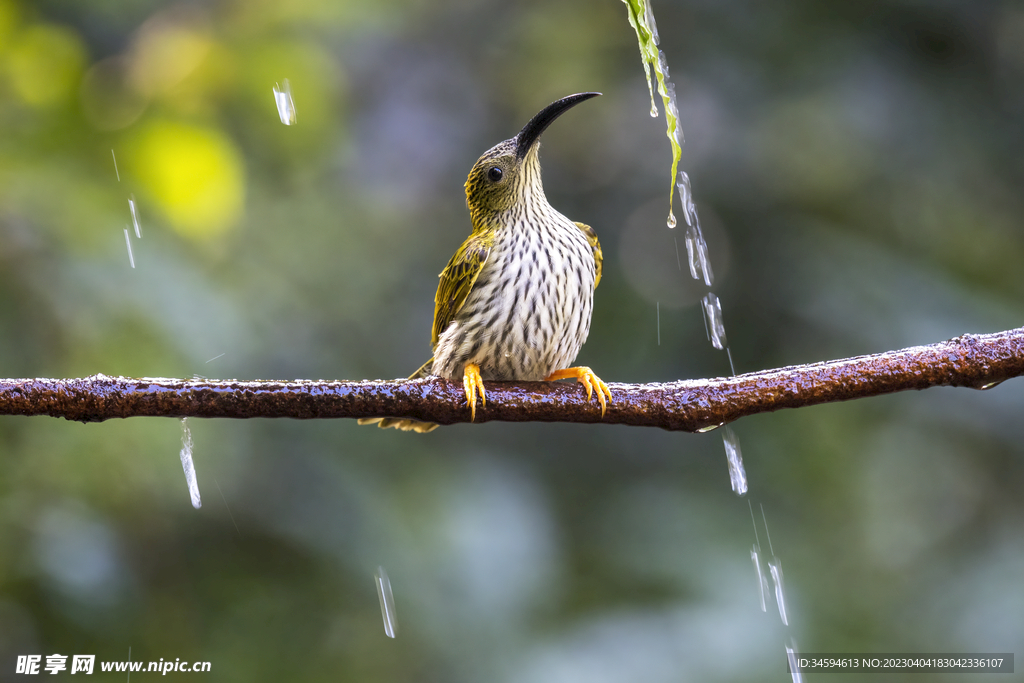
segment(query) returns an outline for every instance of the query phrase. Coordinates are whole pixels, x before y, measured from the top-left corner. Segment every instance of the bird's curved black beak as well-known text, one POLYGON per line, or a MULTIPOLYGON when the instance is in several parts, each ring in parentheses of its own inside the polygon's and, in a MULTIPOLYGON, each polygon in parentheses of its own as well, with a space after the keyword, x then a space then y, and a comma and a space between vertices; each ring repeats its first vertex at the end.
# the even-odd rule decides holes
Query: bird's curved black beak
POLYGON ((551 103, 532 118, 523 128, 516 137, 516 156, 521 161, 546 128, 563 113, 577 104, 602 94, 597 92, 585 92, 568 96, 551 103))

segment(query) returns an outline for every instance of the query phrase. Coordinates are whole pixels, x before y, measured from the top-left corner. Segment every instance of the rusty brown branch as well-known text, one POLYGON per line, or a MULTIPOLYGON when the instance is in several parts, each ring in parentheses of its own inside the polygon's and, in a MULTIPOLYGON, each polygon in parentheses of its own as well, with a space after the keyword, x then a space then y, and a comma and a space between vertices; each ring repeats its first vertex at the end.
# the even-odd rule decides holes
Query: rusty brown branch
MULTIPOLYGON (((1024 327, 990 335, 966 335, 944 342, 872 355, 751 373, 734 377, 649 384, 609 384, 614 397, 603 419, 596 402, 586 402, 582 386, 564 383, 487 383, 487 407, 477 407, 476 421, 532 421, 624 424, 693 432, 754 414, 937 386, 983 388, 1024 373, 1024 327)), ((220 381, 149 378, 137 379, 96 375, 81 379, 26 379, 0 380, 0 415, 46 415, 84 422, 142 416, 229 418, 284 417, 299 419, 400 416, 447 424, 468 422, 469 414, 461 384, 440 379, 379 381, 220 381)))

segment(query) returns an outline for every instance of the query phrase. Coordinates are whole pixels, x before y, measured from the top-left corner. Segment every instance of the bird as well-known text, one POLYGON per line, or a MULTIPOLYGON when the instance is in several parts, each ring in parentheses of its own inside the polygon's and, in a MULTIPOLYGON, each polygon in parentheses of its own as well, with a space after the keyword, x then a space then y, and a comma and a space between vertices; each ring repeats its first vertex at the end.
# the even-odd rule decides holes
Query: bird
MULTIPOLYGON (((592 314, 594 291, 601 280, 603 256, 597 235, 590 226, 571 220, 549 205, 542 186, 539 157, 540 137, 550 124, 569 109, 602 93, 584 92, 561 98, 542 109, 514 136, 487 150, 472 167, 464 187, 473 230, 439 275, 431 339, 433 354, 409 379, 434 375, 455 381, 462 380, 471 420, 475 421, 477 397, 486 406, 485 381, 523 381, 575 379, 586 389, 588 403, 596 392, 603 416, 612 397, 609 387, 587 366, 570 367, 588 337, 592 314)), ((439 425, 406 417, 360 418, 358 423, 425 433, 439 425)))

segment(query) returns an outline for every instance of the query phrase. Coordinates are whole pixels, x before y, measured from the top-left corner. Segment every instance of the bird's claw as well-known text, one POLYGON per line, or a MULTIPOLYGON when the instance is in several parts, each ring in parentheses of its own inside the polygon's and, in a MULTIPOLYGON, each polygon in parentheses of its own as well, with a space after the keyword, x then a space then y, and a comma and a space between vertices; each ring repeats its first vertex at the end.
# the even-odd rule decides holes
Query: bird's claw
POLYGON ((601 404, 602 418, 606 415, 607 402, 613 399, 608 385, 602 380, 588 367, 582 366, 555 371, 544 380, 553 381, 563 379, 574 378, 585 387, 587 394, 587 401, 590 401, 596 387, 598 400, 601 404))
POLYGON ((486 395, 479 367, 476 363, 467 363, 464 370, 464 389, 469 407, 471 411, 471 422, 475 420, 475 407, 477 394, 479 391, 482 406, 486 407, 486 395))

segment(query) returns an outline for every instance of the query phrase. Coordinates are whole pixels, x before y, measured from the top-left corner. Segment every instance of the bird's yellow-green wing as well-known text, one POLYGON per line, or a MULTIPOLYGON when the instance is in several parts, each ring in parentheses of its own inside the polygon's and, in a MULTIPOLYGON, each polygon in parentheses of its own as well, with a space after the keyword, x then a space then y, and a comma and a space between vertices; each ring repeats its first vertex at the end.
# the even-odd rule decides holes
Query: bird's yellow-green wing
POLYGON ((576 226, 584 233, 592 249, 595 261, 595 271, 596 275, 594 284, 595 290, 599 283, 602 275, 603 255, 599 241, 595 231, 589 226, 580 222, 575 222, 576 226))
POLYGON ((493 240, 484 235, 474 234, 469 237, 456 252, 440 275, 440 280, 435 299, 435 311, 432 331, 431 346, 436 345, 439 336, 450 324, 465 302, 473 286, 481 272, 492 248, 493 240))

